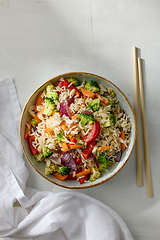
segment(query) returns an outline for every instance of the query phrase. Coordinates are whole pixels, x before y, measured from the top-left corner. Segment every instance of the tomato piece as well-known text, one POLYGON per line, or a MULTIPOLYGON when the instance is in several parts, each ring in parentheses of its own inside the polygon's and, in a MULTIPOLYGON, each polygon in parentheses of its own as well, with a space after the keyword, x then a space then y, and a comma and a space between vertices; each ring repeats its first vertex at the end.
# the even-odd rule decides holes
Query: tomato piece
POLYGON ((86 160, 88 157, 91 153, 95 145, 96 141, 94 139, 92 142, 88 143, 87 147, 86 147, 82 153, 83 156, 86 160))
POLYGON ((63 86, 70 90, 70 91, 74 89, 75 90, 75 94, 79 97, 81 96, 81 94, 76 87, 65 79, 64 81, 60 81, 58 84, 58 87, 62 88, 63 86))
POLYGON ((64 85, 64 81, 59 81, 58 86, 58 87, 62 88, 64 85))
POLYGON ((75 158, 74 160, 76 164, 78 164, 82 162, 81 158, 75 158))
POLYGON ((80 184, 83 184, 86 179, 87 179, 89 174, 88 174, 83 177, 79 179, 80 184))
POLYGON ((35 136, 33 135, 29 135, 28 138, 29 145, 32 153, 33 154, 35 155, 40 153, 39 152, 37 149, 38 148, 35 148, 32 144, 33 141, 35 141, 35 136))
POLYGON ((96 120, 95 124, 94 122, 93 125, 92 129, 89 133, 89 134, 82 139, 83 141, 87 142, 87 143, 92 141, 97 138, 100 133, 100 123, 96 120))

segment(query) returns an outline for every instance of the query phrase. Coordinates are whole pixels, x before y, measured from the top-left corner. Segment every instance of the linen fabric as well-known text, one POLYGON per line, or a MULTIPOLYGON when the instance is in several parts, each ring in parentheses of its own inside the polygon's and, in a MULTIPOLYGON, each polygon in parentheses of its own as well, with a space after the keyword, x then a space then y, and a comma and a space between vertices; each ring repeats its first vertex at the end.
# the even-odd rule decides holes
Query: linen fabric
POLYGON ((133 239, 125 223, 119 215, 109 207, 93 198, 79 192, 69 191, 65 192, 62 187, 62 192, 58 193, 55 193, 47 191, 39 191, 35 189, 26 187, 26 182, 29 175, 24 160, 18 133, 21 111, 14 83, 11 77, 0 81, 0 239, 13 240, 17 239, 18 240, 22 239, 27 240, 33 239, 38 240, 48 240, 52 239, 57 240, 92 240, 96 239, 107 240, 133 240, 133 239))

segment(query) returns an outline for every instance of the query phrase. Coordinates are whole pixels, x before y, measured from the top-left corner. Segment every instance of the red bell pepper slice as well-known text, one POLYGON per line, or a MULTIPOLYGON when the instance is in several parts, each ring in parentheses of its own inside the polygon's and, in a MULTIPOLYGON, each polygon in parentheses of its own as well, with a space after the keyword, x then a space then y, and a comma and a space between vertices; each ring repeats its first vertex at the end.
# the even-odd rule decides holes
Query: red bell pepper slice
POLYGON ((68 144, 69 149, 71 145, 75 145, 73 144, 77 142, 77 139, 74 137, 73 136, 68 144))
POLYGON ((88 174, 83 177, 79 179, 80 184, 83 184, 86 179, 87 179, 89 174, 88 174))
POLYGON ((92 142, 88 143, 87 147, 86 147, 82 153, 83 156, 86 160, 88 157, 91 153, 95 145, 96 141, 94 139, 92 142))
MULTIPOLYGON (((74 177, 72 172, 71 175, 70 173, 66 179, 67 180, 76 180, 77 178, 75 174, 74 177)), ((78 170, 75 172, 78 173, 78 170)))
POLYGON ((88 142, 87 143, 92 141, 96 139, 100 133, 100 123, 96 120, 95 124, 94 122, 93 125, 92 129, 89 133, 89 134, 82 139, 84 142, 88 142))
POLYGON ((39 154, 39 151, 36 149, 39 147, 35 148, 32 144, 32 142, 35 141, 35 136, 33 135, 28 135, 28 140, 29 144, 32 154, 37 155, 35 154, 39 154))

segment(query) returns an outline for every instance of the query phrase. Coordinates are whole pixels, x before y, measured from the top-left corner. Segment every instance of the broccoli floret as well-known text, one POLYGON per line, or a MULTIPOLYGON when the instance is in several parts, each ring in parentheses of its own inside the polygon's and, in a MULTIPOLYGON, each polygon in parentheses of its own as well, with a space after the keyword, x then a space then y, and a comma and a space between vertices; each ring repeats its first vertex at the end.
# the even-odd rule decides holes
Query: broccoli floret
POLYGON ((48 116, 51 116, 53 113, 55 106, 54 100, 51 98, 46 97, 45 100, 45 107, 43 113, 48 116))
POLYGON ((37 123, 37 120, 33 118, 31 121, 31 125, 34 127, 36 127, 37 123))
POLYGON ((99 90, 100 90, 98 85, 95 81, 91 80, 89 81, 85 84, 84 88, 91 91, 92 92, 99 92, 99 90))
POLYGON ((42 151, 44 158, 49 158, 52 154, 53 152, 47 148, 48 147, 43 146, 42 151))
POLYGON ((77 79, 73 77, 69 77, 67 80, 68 82, 72 82, 74 86, 79 86, 80 85, 80 81, 77 79))
POLYGON ((88 103, 88 106, 89 108, 95 110, 93 111, 98 111, 100 107, 100 99, 98 98, 96 99, 95 99, 88 103))
POLYGON ((58 169, 58 173, 63 176, 64 175, 68 175, 70 171, 70 169, 65 166, 60 166, 58 169))
POLYGON ((86 124, 95 123, 95 120, 93 115, 92 114, 88 114, 80 113, 79 112, 78 117, 80 120, 81 125, 84 127, 86 124))
POLYGON ((68 175, 70 171, 70 169, 65 166, 59 166, 53 163, 50 165, 50 166, 45 168, 45 175, 53 174, 53 172, 57 172, 61 175, 63 176, 64 175, 68 175))
POLYGON ((107 127, 114 126, 116 122, 116 116, 112 115, 114 114, 109 114, 109 116, 108 120, 104 123, 104 127, 107 127))
POLYGON ((100 171, 105 171, 106 170, 108 165, 108 161, 106 156, 105 153, 101 153, 98 159, 99 165, 100 166, 99 171, 102 172, 100 171))
POLYGON ((37 154, 32 156, 36 159, 36 162, 39 162, 44 160, 44 155, 41 153, 37 154))
POLYGON ((60 112, 58 111, 60 110, 56 109, 52 112, 60 112))
POLYGON ((46 97, 51 98, 55 101, 58 100, 58 94, 55 87, 54 87, 51 83, 47 85, 46 90, 46 97))
POLYGON ((69 142, 65 136, 64 137, 63 132, 61 132, 57 134, 57 141, 58 143, 65 142, 69 142))
POLYGON ((53 162, 50 166, 45 168, 45 175, 53 174, 53 172, 58 171, 56 170, 60 168, 55 164, 53 162))
POLYGON ((90 171, 89 181, 93 182, 94 181, 98 178, 99 178, 101 173, 100 173, 99 169, 95 166, 94 166, 92 167, 91 168, 91 173, 90 171))

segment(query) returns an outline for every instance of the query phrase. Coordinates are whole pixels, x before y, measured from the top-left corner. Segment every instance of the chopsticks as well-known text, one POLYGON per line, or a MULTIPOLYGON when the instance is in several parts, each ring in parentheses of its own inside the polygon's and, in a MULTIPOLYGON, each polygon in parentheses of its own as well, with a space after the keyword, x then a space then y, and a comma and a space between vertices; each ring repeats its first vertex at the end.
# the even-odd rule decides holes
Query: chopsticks
POLYGON ((135 105, 135 110, 136 126, 137 130, 136 145, 136 153, 137 169, 137 184, 138 186, 142 186, 142 173, 141 162, 140 145, 140 141, 139 124, 139 110, 138 98, 139 100, 138 87, 139 83, 138 82, 138 67, 137 56, 136 49, 134 46, 133 50, 134 64, 134 89, 135 105))
POLYGON ((140 142, 139 123, 139 103, 139 91, 137 90, 140 90, 140 97, 141 109, 142 125, 143 133, 144 153, 145 160, 146 176, 147 186, 148 196, 151 197, 152 197, 152 188, 151 179, 150 166, 148 149, 147 130, 146 121, 145 108, 144 99, 143 82, 142 73, 141 60, 139 57, 137 60, 137 51, 136 47, 133 47, 134 63, 134 85, 135 105, 135 113, 137 129, 136 148, 137 169, 137 184, 138 186, 142 186, 142 172, 141 163, 140 146, 140 142))

